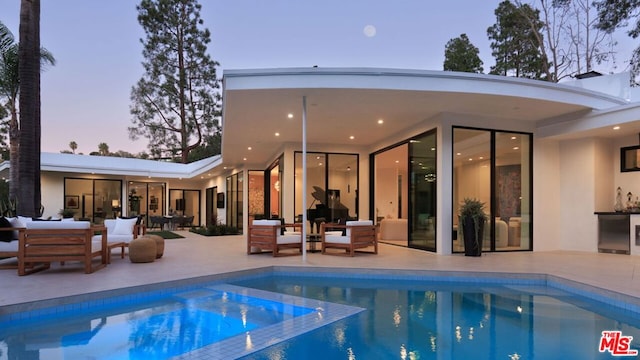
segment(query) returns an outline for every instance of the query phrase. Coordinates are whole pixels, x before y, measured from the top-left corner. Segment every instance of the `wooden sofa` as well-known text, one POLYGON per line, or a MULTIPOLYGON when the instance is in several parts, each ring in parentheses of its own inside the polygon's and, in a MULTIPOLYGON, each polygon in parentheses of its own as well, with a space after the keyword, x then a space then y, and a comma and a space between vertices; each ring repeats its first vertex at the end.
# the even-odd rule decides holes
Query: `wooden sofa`
POLYGON ((302 253, 302 231, 301 233, 302 224, 281 224, 281 220, 254 220, 249 228, 247 244, 247 254, 257 254, 266 251, 271 251, 274 257, 278 256, 293 255, 298 255, 302 253), (295 252, 283 253, 281 250, 294 249, 299 251, 295 252), (293 231, 286 231, 287 228, 293 228, 293 231))
POLYGON ((347 221, 345 225, 334 224, 330 223, 323 223, 320 228, 322 245, 322 254, 336 254, 354 256, 357 249, 373 247, 373 253, 378 254, 378 248, 376 228, 371 220, 360 220, 358 221, 347 221), (327 252, 326 249, 336 249, 345 250, 345 253, 327 252))
POLYGON ((18 275, 23 275, 49 268, 51 262, 80 261, 84 266, 85 273, 90 273, 107 266, 107 232, 105 226, 93 226, 87 221, 33 221, 25 224, 25 228, 19 230, 18 263, 18 275), (101 233, 100 239, 92 242, 92 237, 96 231, 101 233), (94 258, 99 258, 99 264, 93 265, 94 258))

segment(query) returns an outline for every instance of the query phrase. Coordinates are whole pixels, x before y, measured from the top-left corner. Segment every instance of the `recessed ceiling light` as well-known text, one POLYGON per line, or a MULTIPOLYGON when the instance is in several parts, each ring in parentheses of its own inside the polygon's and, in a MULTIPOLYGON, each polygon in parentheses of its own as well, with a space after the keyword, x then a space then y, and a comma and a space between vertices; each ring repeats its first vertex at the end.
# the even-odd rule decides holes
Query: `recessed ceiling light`
POLYGON ((615 126, 614 125, 613 130, 619 130, 620 128, 620 126, 615 126))
POLYGON ((248 159, 245 157, 244 156, 243 161, 246 161, 248 159))
POLYGON ((351 140, 355 139, 355 135, 354 137, 353 135, 349 137, 351 140))
POLYGON ((382 119, 380 119, 376 122, 379 124, 383 124, 384 122, 384 120, 382 119))
POLYGON ((227 168, 227 166, 225 166, 222 168, 226 170, 227 168))
POLYGON ((519 147, 515 146, 517 147, 513 147, 513 150, 519 150, 519 147))
POLYGON ((467 160, 471 161, 474 159, 470 158, 467 160))
POLYGON ((512 140, 516 140, 518 138, 516 136, 512 136, 511 138, 512 140))
POLYGON ((250 151, 251 149, 252 151, 252 147, 249 146, 247 149, 250 151))
POLYGON ((485 158, 481 156, 481 157, 478 158, 481 159, 481 160, 485 158))
POLYGON ((462 154, 458 152, 458 153, 455 154, 458 156, 460 156, 462 154))
POLYGON ((277 132, 275 134, 276 138, 278 136, 280 136, 280 134, 281 133, 277 132))
POLYGON ((289 119, 293 118, 293 114, 291 113, 290 113, 287 115, 289 119))
POLYGON ((399 163, 399 160, 396 160, 395 163, 399 163))

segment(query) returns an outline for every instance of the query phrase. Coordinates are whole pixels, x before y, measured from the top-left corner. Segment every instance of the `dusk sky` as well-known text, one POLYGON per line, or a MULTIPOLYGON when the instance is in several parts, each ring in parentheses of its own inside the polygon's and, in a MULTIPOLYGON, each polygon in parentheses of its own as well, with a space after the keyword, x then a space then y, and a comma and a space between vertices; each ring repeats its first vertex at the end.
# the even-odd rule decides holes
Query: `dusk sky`
MULTIPOLYGON (((296 67, 361 67, 442 70, 445 42, 465 32, 479 50, 486 73, 494 63, 485 30, 496 22, 494 12, 500 0, 457 0, 437 1, 415 0, 326 0, 320 1, 298 0, 202 0, 202 19, 212 35, 208 53, 221 64, 217 75, 221 78, 225 69, 296 67)), ((131 124, 129 109, 131 88, 143 74, 140 38, 145 34, 137 21, 136 0, 91 1, 83 0, 41 0, 41 44, 55 55, 58 64, 42 74, 42 150, 46 152, 69 150, 68 143, 76 140, 79 152, 97 151, 99 142, 107 143, 111 152, 122 150, 134 153, 146 150, 147 140, 130 141, 127 129, 131 124)), ((0 20, 18 37, 20 0, 0 0, 0 20)), ((631 42, 624 33, 616 37, 623 47, 631 42)), ((624 55, 618 59, 618 71, 624 70, 624 55)))

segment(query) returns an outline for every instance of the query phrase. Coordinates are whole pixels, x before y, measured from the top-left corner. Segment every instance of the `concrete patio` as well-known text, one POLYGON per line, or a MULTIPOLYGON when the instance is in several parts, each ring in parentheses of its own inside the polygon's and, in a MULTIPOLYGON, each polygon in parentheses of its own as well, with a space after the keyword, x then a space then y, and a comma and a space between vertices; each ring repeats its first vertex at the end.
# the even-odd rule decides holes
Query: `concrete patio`
POLYGON ((205 237, 185 231, 175 231, 186 238, 166 240, 164 256, 152 263, 134 264, 126 257, 122 259, 114 252, 111 265, 92 274, 84 274, 81 264, 69 263, 63 266, 53 263, 51 269, 30 275, 20 277, 15 270, 0 270, 0 282, 3 290, 0 294, 0 314, 42 307, 42 299, 48 305, 62 304, 64 297, 120 289, 128 291, 132 287, 220 274, 273 266, 339 268, 412 270, 421 271, 427 270, 440 271, 496 272, 510 274, 548 274, 638 298, 635 303, 640 304, 640 275, 636 277, 640 260, 637 256, 562 251, 554 252, 534 252, 486 253, 480 258, 472 258, 461 255, 436 255, 423 251, 390 245, 381 244, 378 255, 360 253, 354 257, 332 256, 319 253, 307 253, 306 263, 300 255, 274 258, 269 254, 246 255, 245 236, 205 237))

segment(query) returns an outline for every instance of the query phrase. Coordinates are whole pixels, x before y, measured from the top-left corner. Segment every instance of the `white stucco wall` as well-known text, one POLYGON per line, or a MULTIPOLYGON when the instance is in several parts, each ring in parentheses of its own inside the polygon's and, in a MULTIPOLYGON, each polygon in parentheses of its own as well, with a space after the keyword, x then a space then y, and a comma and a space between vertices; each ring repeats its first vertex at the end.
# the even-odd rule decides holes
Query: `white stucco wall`
POLYGON ((560 230, 559 239, 560 249, 593 252, 597 252, 597 218, 594 214, 595 209, 596 187, 595 177, 600 174, 596 171, 595 156, 597 145, 593 139, 582 139, 578 140, 565 140, 560 143, 560 201, 559 206, 561 214, 558 226, 560 230))
POLYGON ((559 239, 561 238, 560 227, 561 222, 560 175, 560 163, 559 142, 552 140, 534 140, 533 186, 533 202, 534 206, 533 211, 533 241, 534 251, 550 251, 560 249, 561 245, 559 239))

